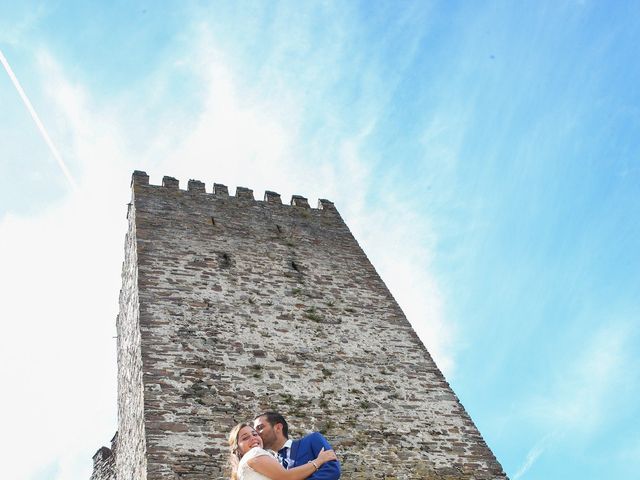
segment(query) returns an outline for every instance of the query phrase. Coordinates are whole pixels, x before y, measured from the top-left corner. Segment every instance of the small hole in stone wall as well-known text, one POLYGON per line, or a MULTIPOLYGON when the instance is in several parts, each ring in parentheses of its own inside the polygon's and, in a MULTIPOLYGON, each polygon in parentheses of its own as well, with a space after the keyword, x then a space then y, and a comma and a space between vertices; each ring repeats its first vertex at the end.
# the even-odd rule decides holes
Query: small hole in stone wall
POLYGON ((212 226, 213 225, 214 227, 216 224, 215 219, 212 215, 210 218, 212 226))
POLYGON ((276 224, 276 228, 279 234, 280 232, 280 235, 283 231, 282 227, 281 226, 276 224))
POLYGON ((300 267, 296 262, 292 260, 291 263, 291 268, 297 272, 299 272, 301 271, 300 267))
POLYGON ((222 252, 218 253, 218 258, 219 266, 222 268, 230 268, 231 266, 231 259, 229 254, 225 252, 222 252))

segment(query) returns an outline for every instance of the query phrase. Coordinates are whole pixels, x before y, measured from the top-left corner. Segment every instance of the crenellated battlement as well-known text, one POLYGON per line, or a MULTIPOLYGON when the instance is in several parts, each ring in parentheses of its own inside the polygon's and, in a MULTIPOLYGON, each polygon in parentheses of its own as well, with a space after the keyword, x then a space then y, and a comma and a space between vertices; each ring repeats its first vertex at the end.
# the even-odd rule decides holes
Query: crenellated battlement
MULTIPOLYGON (((225 184, 213 183, 212 192, 207 192, 205 183, 199 180, 191 179, 187 181, 187 189, 182 191, 198 194, 212 195, 215 197, 227 197, 233 199, 255 201, 271 204, 284 205, 279 193, 267 190, 264 194, 263 200, 256 200, 252 189, 240 186, 236 187, 235 196, 230 195, 228 187, 225 184)), ((131 183, 132 189, 136 186, 154 186, 149 184, 149 177, 146 172, 137 170, 133 172, 131 183)), ((288 205, 307 209, 311 208, 307 198, 300 195, 292 195, 291 199, 288 205)), ((163 176, 161 187, 174 190, 180 190, 180 183, 178 179, 170 176, 163 176)), ((317 205, 316 209, 321 210, 335 210, 334 203, 326 199, 319 199, 317 205)))

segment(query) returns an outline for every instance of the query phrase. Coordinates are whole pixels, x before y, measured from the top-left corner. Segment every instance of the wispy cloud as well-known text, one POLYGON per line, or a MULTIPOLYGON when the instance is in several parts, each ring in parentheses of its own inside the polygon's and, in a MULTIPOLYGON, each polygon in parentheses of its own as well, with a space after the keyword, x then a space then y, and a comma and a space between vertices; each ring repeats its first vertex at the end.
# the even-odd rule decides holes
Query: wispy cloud
POLYGON ((455 368, 455 326, 446 321, 444 314, 444 299, 432 270, 431 265, 437 240, 434 230, 427 217, 418 215, 422 210, 422 205, 413 204, 411 199, 401 195, 402 190, 390 180, 376 174, 372 160, 365 152, 365 146, 374 128, 373 122, 354 135, 344 139, 338 151, 334 184, 340 185, 335 193, 343 206, 342 213, 361 244, 439 367, 447 375, 453 375, 455 368), (371 196, 379 196, 375 205, 370 202, 371 196))
POLYGON ((19 5, 13 4, 10 8, 4 8, 0 20, 0 42, 9 45, 19 45, 25 43, 25 38, 50 11, 53 8, 51 4, 40 3, 36 5, 24 3, 19 5))
POLYGON ((76 189, 76 183, 68 168, 50 137, 40 118, 13 71, 8 61, 0 49, 0 60, 8 75, 31 116, 44 140, 69 184, 72 188, 76 189))
POLYGON ((617 456, 620 462, 623 462, 631 464, 640 465, 640 438, 636 438, 630 442, 626 445, 619 451, 617 456))
POLYGON ((629 341, 633 333, 630 323, 622 322, 608 322, 598 330, 593 335, 582 347, 582 353, 571 362, 556 371, 556 379, 551 391, 547 395, 537 397, 531 404, 529 410, 533 417, 555 429, 572 430, 588 433, 600 426, 611 415, 616 413, 611 407, 611 401, 615 401, 616 393, 625 383, 634 382, 633 377, 635 373, 623 367, 630 363, 629 341))
POLYGON ((530 469, 538 459, 542 455, 546 448, 552 436, 553 435, 549 435, 541 440, 535 444, 527 454, 524 462, 518 470, 513 476, 513 480, 517 480, 523 477, 530 469))
MULTIPOLYGON (((514 480, 524 477, 534 466, 545 452, 552 448, 552 443, 560 439, 574 439, 572 443, 583 443, 616 420, 619 411, 616 407, 624 396, 620 393, 638 386, 638 375, 635 368, 624 368, 634 363, 631 347, 635 333, 633 324, 623 320, 607 322, 582 345, 582 353, 574 357, 567 365, 557 367, 555 381, 546 395, 538 396, 528 403, 525 410, 538 429, 549 432, 531 448, 522 464, 513 476, 514 480)), ((633 455, 633 449, 629 449, 629 454, 633 455)))

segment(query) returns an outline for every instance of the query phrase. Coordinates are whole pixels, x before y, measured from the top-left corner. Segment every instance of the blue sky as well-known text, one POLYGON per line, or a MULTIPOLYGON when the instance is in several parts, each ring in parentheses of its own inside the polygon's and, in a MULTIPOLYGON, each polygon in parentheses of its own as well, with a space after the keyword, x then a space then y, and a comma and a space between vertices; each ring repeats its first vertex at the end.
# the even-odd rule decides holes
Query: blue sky
POLYGON ((0 404, 9 418, 2 442, 11 479, 89 478, 92 454, 115 432, 115 324, 129 179, 133 168, 146 170, 157 185, 164 174, 206 181, 253 188, 258 199, 266 189, 334 201, 512 479, 560 478, 565 479, 634 478, 640 468, 640 248, 640 61, 640 3, 631 1, 439 2, 101 2, 0 2, 0 49, 21 84, 77 186, 71 187, 4 69, 0 73, 0 259, 6 335, 0 340, 0 369, 10 388, 0 404))

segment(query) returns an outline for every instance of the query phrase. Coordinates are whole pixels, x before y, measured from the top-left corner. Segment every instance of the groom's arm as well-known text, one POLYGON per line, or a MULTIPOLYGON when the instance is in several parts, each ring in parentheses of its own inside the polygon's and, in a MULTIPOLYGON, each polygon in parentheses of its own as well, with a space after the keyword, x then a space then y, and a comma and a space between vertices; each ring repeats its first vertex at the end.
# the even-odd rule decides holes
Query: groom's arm
MULTIPOLYGON (((321 465, 317 471, 308 478, 308 480, 339 480, 341 473, 339 461, 330 461, 321 465)), ((320 433, 316 432, 311 435, 311 449, 315 459, 323 447, 326 450, 333 450, 331 446, 325 438, 320 433)))

